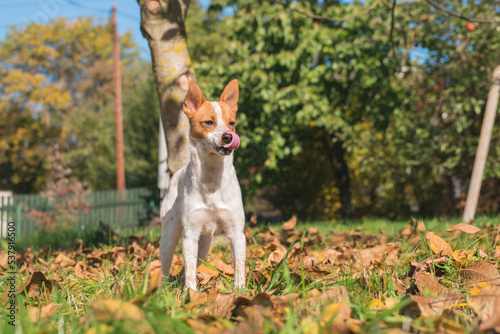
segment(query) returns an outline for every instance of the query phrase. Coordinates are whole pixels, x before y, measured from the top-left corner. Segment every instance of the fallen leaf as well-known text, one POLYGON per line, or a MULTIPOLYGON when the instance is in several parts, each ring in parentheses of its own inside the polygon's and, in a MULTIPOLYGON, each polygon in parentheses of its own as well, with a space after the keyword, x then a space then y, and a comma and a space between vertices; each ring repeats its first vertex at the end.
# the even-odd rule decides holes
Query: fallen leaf
POLYGON ((226 275, 234 275, 234 268, 218 259, 217 258, 214 262, 214 267, 221 272, 226 275))
POLYGON ((471 263, 468 267, 461 269, 458 273, 460 278, 468 283, 487 282, 491 284, 500 284, 500 275, 499 271, 496 266, 492 264, 485 260, 479 260, 471 263))
POLYGON ((162 273, 161 268, 159 268, 151 273, 151 276, 148 283, 148 289, 146 293, 146 295, 150 295, 152 294, 161 286, 162 282, 162 273))
POLYGON ((334 303, 327 306, 322 316, 322 322, 323 326, 330 324, 330 329, 337 333, 350 333, 350 330, 346 323, 346 322, 351 316, 352 311, 348 303, 344 302, 339 303, 334 303))
POLYGON ((69 267, 73 267, 76 263, 77 262, 72 259, 71 259, 68 257, 63 253, 59 253, 55 259, 54 262, 64 268, 69 267))
POLYGON ((452 254, 453 259, 461 266, 462 266, 466 265, 469 259, 469 254, 466 250, 458 249, 460 250, 455 250, 452 254))
POLYGON ((81 278, 87 278, 88 274, 84 267, 82 267, 78 262, 75 266, 74 271, 76 275, 77 276, 81 278))
POLYGON ((319 334, 320 332, 320 328, 317 322, 311 317, 307 317, 301 320, 302 333, 307 334, 319 334))
POLYGON ((415 281, 416 285, 419 290, 421 295, 432 296, 445 296, 449 294, 449 289, 440 284, 438 279, 433 275, 428 273, 422 272, 415 272, 415 281))
POLYGON ((479 330, 482 331, 493 329, 498 333, 500 330, 500 286, 495 285, 485 287, 476 295, 468 298, 468 303, 475 313, 479 315, 480 321, 479 330))
POLYGON ((368 303, 368 307, 373 310, 381 310, 385 308, 385 306, 383 302, 379 299, 373 299, 368 303))
POLYGON ((468 224, 464 223, 460 223, 455 225, 454 225, 446 229, 447 232, 458 231, 456 230, 469 234, 474 234, 481 231, 481 229, 473 225, 468 224))
POLYGON ((437 254, 441 253, 443 255, 447 256, 452 255, 452 249, 450 245, 444 240, 443 239, 432 232, 427 232, 426 235, 428 240, 429 240, 432 251, 437 254))
POLYGON ((411 303, 406 306, 401 310, 401 314, 409 316, 413 318, 417 318, 421 316, 428 316, 437 315, 441 314, 443 310, 451 308, 453 304, 457 304, 465 299, 461 298, 457 298, 449 297, 451 298, 435 297, 428 297, 413 295, 409 296, 411 303))
POLYGON ((49 303, 51 302, 50 295, 56 289, 62 289, 57 281, 47 279, 43 273, 39 271, 35 271, 25 283, 23 283, 23 287, 21 287, 23 293, 27 293, 27 297, 36 297, 40 295, 44 289, 46 299, 49 303))
POLYGON ((292 216, 288 221, 283 224, 282 229, 287 231, 294 230, 295 227, 297 222, 297 218, 296 216, 292 216))
POLYGON ((116 320, 125 322, 127 327, 130 327, 134 332, 141 333, 154 333, 154 330, 148 322, 142 310, 137 306, 132 303, 120 300, 109 299, 107 300, 97 300, 91 304, 92 312, 94 319, 99 322, 106 322, 112 320, 116 320))

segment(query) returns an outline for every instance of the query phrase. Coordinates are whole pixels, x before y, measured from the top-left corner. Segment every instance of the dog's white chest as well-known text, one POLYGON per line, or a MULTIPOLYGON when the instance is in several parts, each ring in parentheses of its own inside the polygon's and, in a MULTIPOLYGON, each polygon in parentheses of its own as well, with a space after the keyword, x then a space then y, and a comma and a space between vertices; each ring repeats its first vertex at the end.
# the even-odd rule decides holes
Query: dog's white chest
POLYGON ((201 205, 196 208, 193 208, 186 223, 193 222, 192 228, 199 229, 201 235, 208 236, 214 236, 219 234, 226 229, 228 223, 234 221, 236 210, 232 210, 226 207, 217 206, 213 204, 209 206, 201 205))

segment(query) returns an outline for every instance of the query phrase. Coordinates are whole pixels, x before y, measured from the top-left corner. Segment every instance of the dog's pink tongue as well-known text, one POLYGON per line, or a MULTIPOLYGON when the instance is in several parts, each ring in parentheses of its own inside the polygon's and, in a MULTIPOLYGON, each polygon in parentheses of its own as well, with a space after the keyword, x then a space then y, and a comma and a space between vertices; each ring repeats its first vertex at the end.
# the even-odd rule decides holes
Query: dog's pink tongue
POLYGON ((238 135, 234 132, 230 130, 227 130, 226 133, 231 135, 232 136, 232 140, 231 143, 225 145, 222 147, 229 149, 234 150, 238 148, 240 144, 240 139, 238 135))

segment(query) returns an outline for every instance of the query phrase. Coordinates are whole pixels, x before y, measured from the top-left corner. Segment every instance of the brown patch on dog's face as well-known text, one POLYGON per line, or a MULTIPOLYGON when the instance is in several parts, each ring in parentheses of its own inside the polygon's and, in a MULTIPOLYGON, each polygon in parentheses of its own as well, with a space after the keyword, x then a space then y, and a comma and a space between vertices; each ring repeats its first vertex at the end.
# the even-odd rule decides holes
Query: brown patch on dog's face
POLYGON ((194 113, 191 117, 188 116, 190 124, 190 136, 198 139, 202 139, 207 137, 208 133, 213 132, 217 125, 217 116, 213 107, 210 102, 205 102, 199 109, 198 111, 194 113))
POLYGON ((190 122, 190 137, 201 139, 206 137, 208 133, 214 130, 217 125, 217 116, 212 105, 207 101, 198 85, 193 81, 191 81, 189 90, 184 101, 183 109, 190 122))
POLYGON ((224 102, 219 102, 219 105, 221 109, 222 114, 222 118, 225 124, 231 131, 235 131, 235 123, 236 111, 231 110, 224 102))

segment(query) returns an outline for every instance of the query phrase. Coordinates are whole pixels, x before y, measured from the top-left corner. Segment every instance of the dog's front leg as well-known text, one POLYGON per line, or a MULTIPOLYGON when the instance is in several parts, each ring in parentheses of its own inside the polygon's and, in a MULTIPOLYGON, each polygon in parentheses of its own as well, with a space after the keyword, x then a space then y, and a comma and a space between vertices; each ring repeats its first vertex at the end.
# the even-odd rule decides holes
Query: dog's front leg
POLYGON ((230 239, 234 270, 234 289, 240 289, 245 287, 245 270, 246 248, 246 241, 245 236, 242 230, 235 230, 228 233, 229 240, 230 239))
MULTIPOLYGON (((203 263, 199 260, 205 260, 207 257, 210 249, 212 236, 205 236, 201 235, 199 239, 198 248, 198 254, 197 267, 198 267, 203 263)), ((180 280, 183 286, 184 284, 185 286, 185 267, 183 267, 179 273, 180 280)))
POLYGON ((195 235, 193 231, 189 230, 190 231, 185 231, 183 239, 183 251, 185 274, 185 281, 184 290, 188 290, 190 288, 197 291, 196 272, 198 258, 197 260, 198 251, 199 235, 195 235))

